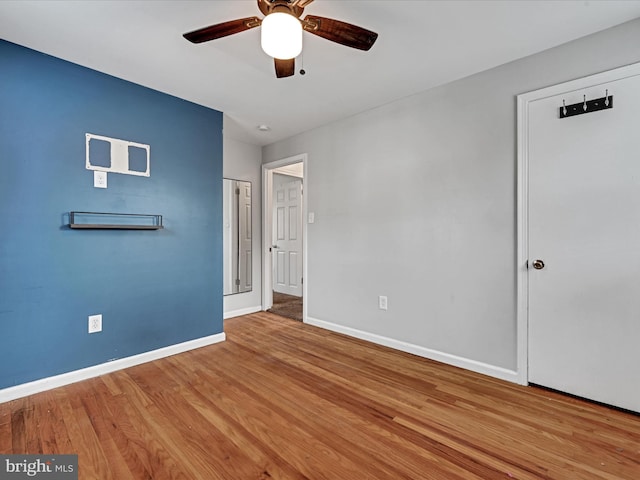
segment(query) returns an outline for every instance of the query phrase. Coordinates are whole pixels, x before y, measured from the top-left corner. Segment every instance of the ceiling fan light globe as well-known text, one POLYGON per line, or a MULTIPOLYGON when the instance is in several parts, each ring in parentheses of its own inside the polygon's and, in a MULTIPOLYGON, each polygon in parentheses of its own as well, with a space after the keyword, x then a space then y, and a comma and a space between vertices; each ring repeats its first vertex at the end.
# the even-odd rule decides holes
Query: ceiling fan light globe
POLYGON ((273 58, 285 60, 297 57, 302 52, 302 26, 299 20, 292 15, 282 12, 275 12, 268 15, 263 19, 261 27, 261 46, 265 53, 273 58))

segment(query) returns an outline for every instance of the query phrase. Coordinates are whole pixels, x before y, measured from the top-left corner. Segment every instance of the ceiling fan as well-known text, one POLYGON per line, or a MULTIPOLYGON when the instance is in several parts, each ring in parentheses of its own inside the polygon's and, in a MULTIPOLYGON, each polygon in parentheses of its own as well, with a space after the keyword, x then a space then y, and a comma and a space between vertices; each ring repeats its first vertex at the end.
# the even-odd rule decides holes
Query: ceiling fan
POLYGON ((202 43, 262 26, 262 46, 266 53, 274 58, 275 68, 277 78, 292 76, 295 70, 295 58, 302 50, 302 34, 303 30, 331 41, 350 47, 366 51, 371 49, 379 34, 345 22, 323 17, 308 15, 302 20, 301 16, 305 8, 315 0, 257 0, 258 7, 265 16, 262 20, 255 16, 225 22, 206 27, 184 34, 184 38, 194 43, 202 43))

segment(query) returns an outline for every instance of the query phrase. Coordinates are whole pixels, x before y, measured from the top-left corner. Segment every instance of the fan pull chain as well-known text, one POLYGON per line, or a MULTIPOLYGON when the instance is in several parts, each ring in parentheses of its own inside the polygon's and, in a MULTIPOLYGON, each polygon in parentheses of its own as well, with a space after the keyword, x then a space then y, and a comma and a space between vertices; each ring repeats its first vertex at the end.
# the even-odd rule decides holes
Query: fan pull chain
POLYGON ((300 55, 301 63, 301 68, 299 72, 301 75, 305 75, 306 73, 306 72, 304 68, 304 54, 303 51, 300 55))

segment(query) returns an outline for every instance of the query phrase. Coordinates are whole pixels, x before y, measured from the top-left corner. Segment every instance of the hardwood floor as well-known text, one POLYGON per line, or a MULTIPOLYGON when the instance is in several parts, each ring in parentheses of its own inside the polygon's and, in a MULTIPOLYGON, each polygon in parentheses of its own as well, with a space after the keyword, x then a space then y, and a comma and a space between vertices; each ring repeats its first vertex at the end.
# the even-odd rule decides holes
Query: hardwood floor
POLYGON ((640 479, 640 417, 535 388, 521 387, 374 345, 263 312, 224 322, 228 341, 0 405, 0 453, 78 453, 80 479, 230 479, 324 479, 339 480, 388 479, 452 480, 463 479, 640 479))

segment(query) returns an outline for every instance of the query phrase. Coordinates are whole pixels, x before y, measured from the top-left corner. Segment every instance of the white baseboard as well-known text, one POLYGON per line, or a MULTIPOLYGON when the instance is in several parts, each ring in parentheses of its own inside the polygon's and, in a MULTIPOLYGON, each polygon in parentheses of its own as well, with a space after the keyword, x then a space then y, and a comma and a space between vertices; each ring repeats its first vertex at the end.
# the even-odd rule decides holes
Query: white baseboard
POLYGON ((144 363, 225 341, 227 335, 223 332, 221 333, 196 339, 124 358, 66 373, 7 388, 0 390, 0 404, 5 402, 37 393, 73 383, 144 363))
POLYGON ((257 312, 262 311, 262 307, 260 304, 259 306, 249 307, 232 311, 224 312, 223 317, 225 319, 246 315, 257 312))
POLYGON ((419 356, 479 373, 515 383, 520 383, 519 380, 518 372, 450 354, 371 333, 325 321, 309 317, 305 321, 305 323, 350 336, 419 356))

